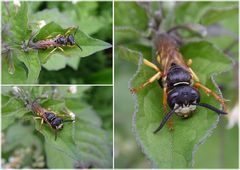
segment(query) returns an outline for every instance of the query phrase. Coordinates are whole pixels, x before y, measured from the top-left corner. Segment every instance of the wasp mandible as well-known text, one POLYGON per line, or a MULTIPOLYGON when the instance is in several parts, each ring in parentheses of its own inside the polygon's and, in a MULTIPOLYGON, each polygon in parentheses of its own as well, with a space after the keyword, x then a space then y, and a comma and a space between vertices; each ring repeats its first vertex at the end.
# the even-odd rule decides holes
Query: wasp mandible
POLYGON ((161 122, 159 127, 153 132, 156 133, 162 129, 166 122, 167 122, 169 129, 173 129, 173 125, 170 117, 175 113, 179 116, 184 118, 188 118, 196 108, 197 106, 204 107, 213 111, 219 114, 226 114, 226 107, 223 98, 218 95, 214 92, 202 84, 197 76, 191 68, 192 61, 190 58, 186 63, 183 58, 183 57, 179 51, 179 46, 176 40, 168 34, 164 33, 165 34, 158 34, 155 39, 155 44, 157 51, 156 60, 160 66, 158 66, 147 60, 143 58, 143 63, 147 66, 155 70, 157 73, 154 75, 139 87, 137 88, 132 88, 131 91, 136 93, 141 89, 157 80, 163 89, 163 109, 166 114, 164 118, 161 122), (207 94, 211 95, 219 102, 220 102, 223 108, 223 111, 216 108, 206 103, 200 103, 200 96, 199 89, 203 90, 207 94), (167 104, 170 107, 171 111, 167 113, 167 108, 167 104))

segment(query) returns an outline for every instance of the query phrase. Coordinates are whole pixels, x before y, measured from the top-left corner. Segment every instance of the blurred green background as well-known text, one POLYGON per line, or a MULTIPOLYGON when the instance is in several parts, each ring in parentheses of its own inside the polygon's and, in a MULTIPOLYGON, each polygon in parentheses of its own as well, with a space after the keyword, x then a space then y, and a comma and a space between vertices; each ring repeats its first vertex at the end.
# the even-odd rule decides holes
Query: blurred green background
MULTIPOLYGON (((214 22, 206 26, 208 34, 205 39, 211 42, 225 53, 233 62, 233 69, 216 78, 223 93, 224 97, 227 101, 229 116, 222 117, 217 127, 213 132, 212 136, 207 139, 205 143, 201 145, 196 152, 195 159, 195 164, 194 168, 239 168, 239 157, 238 152, 239 148, 238 117, 239 110, 238 99, 238 91, 239 87, 238 82, 238 29, 238 10, 233 13, 221 14, 217 13, 211 14, 214 22)), ((146 37, 149 32, 151 17, 162 16, 167 17, 169 22, 168 25, 181 24, 187 22, 197 22, 200 16, 208 9, 216 11, 233 7, 238 9, 238 2, 179 2, 175 3, 161 2, 115 2, 115 53, 118 46, 124 46, 142 53, 144 58, 151 60, 155 53, 152 51, 151 44, 146 37), (162 8, 164 13, 157 11, 162 8), (125 11, 124 13, 120 11, 125 11), (166 15, 170 13, 171 15, 166 15)), ((132 131, 132 117, 134 110, 134 102, 128 87, 129 80, 131 79, 137 70, 137 65, 124 60, 116 52, 115 59, 115 114, 114 118, 115 124, 115 168, 151 168, 151 162, 145 157, 137 143, 134 135, 132 131)))

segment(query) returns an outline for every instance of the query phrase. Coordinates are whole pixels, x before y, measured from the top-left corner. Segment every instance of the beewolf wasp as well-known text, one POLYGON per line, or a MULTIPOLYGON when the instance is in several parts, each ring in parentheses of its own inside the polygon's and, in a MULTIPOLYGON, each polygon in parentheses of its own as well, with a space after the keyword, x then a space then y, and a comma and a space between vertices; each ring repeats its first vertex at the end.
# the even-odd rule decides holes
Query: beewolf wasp
POLYGON ((48 36, 47 39, 34 42, 34 35, 32 35, 28 41, 28 43, 23 42, 22 47, 22 49, 26 52, 30 49, 38 49, 36 50, 42 49, 44 50, 49 48, 53 48, 53 50, 49 52, 48 56, 58 49, 64 52, 63 48, 61 47, 73 47, 77 46, 82 52, 82 49, 80 45, 76 42, 74 37, 78 29, 78 28, 72 27, 67 30, 67 31, 64 35, 58 34, 58 35, 54 37, 48 36), (74 33, 75 34, 69 34, 75 29, 76 29, 74 33))
POLYGON ((188 118, 196 108, 196 106, 204 107, 213 111, 219 114, 228 114, 225 112, 226 108, 223 98, 222 98, 214 92, 202 84, 200 83, 199 79, 190 66, 192 64, 192 60, 190 58, 186 63, 178 49, 178 44, 176 40, 168 34, 158 34, 155 39, 155 44, 157 51, 156 60, 160 66, 158 66, 147 60, 143 58, 143 63, 147 66, 158 72, 138 88, 132 88, 131 91, 135 93, 141 89, 157 80, 163 89, 163 109, 166 114, 164 118, 161 122, 159 127, 153 132, 156 133, 162 129, 166 122, 167 122, 169 129, 173 129, 172 121, 170 118, 174 113, 183 118, 188 118), (198 89, 202 90, 207 94, 212 95, 216 100, 220 102, 223 107, 223 111, 216 108, 206 103, 200 103, 200 95, 198 89), (167 103, 171 110, 171 111, 167 113, 167 103))
POLYGON ((72 112, 65 108, 66 113, 68 113, 68 115, 61 115, 57 113, 43 107, 38 103, 38 100, 42 98, 40 97, 36 98, 35 100, 31 100, 28 94, 22 89, 17 87, 16 86, 14 91, 13 91, 17 98, 21 99, 25 104, 27 108, 37 115, 36 116, 35 119, 41 119, 41 122, 40 127, 42 127, 43 123, 45 123, 54 131, 55 137, 55 141, 57 138, 57 134, 62 128, 63 130, 64 123, 69 122, 75 122, 74 117, 70 116, 70 112, 71 114, 72 112), (66 117, 71 119, 68 119, 64 120, 63 117, 66 117))

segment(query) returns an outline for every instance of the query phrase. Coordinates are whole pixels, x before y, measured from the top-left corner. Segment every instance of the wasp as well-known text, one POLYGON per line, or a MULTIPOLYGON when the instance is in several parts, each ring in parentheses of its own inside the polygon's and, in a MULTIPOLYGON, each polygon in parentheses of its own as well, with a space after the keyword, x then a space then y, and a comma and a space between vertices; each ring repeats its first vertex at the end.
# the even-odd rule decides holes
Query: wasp
MULTIPOLYGON (((54 130, 55 137, 55 141, 57 138, 57 133, 62 129, 65 122, 73 122, 75 121, 71 119, 65 120, 62 119, 64 118, 59 117, 60 115, 52 111, 46 109, 40 106, 40 105, 35 99, 30 105, 32 111, 37 114, 38 117, 35 118, 41 118, 41 126, 43 123, 47 123, 48 126, 53 130, 54 130)), ((64 116, 66 115, 62 115, 60 116, 64 116)))
POLYGON ((51 54, 58 49, 64 52, 63 48, 61 47, 73 47, 77 46, 82 52, 82 49, 80 45, 76 42, 74 37, 78 29, 78 28, 72 27, 63 35, 59 34, 57 36, 53 37, 49 36, 49 39, 41 40, 34 42, 34 35, 29 38, 27 45, 24 41, 22 44, 22 49, 26 52, 30 49, 38 49, 36 50, 42 49, 44 50, 49 48, 53 48, 52 52, 51 50, 49 54, 49 55, 51 54), (76 29, 74 33, 75 34, 70 34, 73 29, 76 29))
POLYGON ((27 108, 36 114, 36 119, 41 119, 41 127, 45 122, 54 132, 55 136, 55 140, 57 139, 57 135, 58 131, 62 130, 65 122, 74 122, 75 120, 75 114, 74 114, 69 110, 66 107, 65 109, 66 113, 69 113, 66 115, 61 115, 57 113, 43 107, 37 101, 43 97, 39 97, 34 100, 30 99, 30 97, 28 93, 21 88, 17 87, 13 87, 13 93, 17 98, 22 100, 27 108), (68 119, 64 120, 63 117, 67 117, 71 119, 68 119))
POLYGON ((175 38, 170 35, 166 33, 158 34, 154 40, 154 43, 157 50, 156 57, 157 65, 143 58, 143 64, 155 70, 156 74, 154 75, 143 84, 136 88, 132 88, 130 92, 137 93, 141 89, 154 82, 154 81, 158 81, 159 85, 163 88, 163 110, 166 114, 159 126, 154 132, 155 133, 161 130, 166 123, 171 131, 173 128, 173 123, 171 117, 175 112, 179 117, 186 118, 191 116, 197 106, 203 107, 211 110, 219 114, 226 114, 226 107, 223 98, 207 87, 202 84, 199 79, 195 73, 191 68, 192 61, 190 58, 186 63, 183 58, 183 57, 179 51, 179 44, 175 38), (220 110, 206 103, 200 103, 200 95, 199 90, 203 90, 206 94, 211 95, 219 102, 220 102, 224 110, 220 110), (170 107, 171 111, 167 113, 167 105, 170 107))

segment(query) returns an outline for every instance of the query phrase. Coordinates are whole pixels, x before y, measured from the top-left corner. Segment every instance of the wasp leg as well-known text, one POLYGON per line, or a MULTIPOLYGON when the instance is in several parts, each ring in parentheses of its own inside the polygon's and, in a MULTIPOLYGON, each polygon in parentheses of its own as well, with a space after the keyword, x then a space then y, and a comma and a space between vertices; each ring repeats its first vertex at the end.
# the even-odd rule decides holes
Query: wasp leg
POLYGON ((132 88, 131 91, 132 92, 136 93, 137 92, 141 89, 148 85, 149 84, 153 83, 155 80, 159 80, 161 76, 161 72, 159 72, 154 75, 146 82, 139 87, 137 88, 132 88))
POLYGON ((160 72, 160 69, 154 64, 146 59, 143 59, 143 63, 147 66, 151 68, 152 68, 158 72, 160 72))
POLYGON ((192 59, 188 59, 187 64, 189 70, 192 76, 195 81, 199 82, 199 79, 195 73, 191 68, 190 66, 192 65, 192 59))
POLYGON ((34 119, 41 119, 40 130, 42 129, 42 126, 44 122, 44 118, 40 117, 34 117, 34 119))
POLYGON ((55 142, 57 138, 57 132, 58 132, 55 128, 54 132, 55 136, 55 142))
POLYGON ((224 100, 221 98, 223 97, 221 97, 211 90, 205 86, 200 83, 201 82, 196 82, 194 85, 194 87, 202 89, 207 95, 211 94, 216 100, 220 102, 223 107, 223 110, 226 111, 226 106, 224 100))
MULTIPOLYGON (((47 58, 55 51, 58 49, 60 49, 64 54, 64 50, 60 47, 57 47, 55 48, 51 51, 49 53, 46 57, 47 58)), ((66 55, 66 54, 65 53, 65 55, 66 55)))
MULTIPOLYGON (((163 89, 163 110, 166 115, 167 113, 167 89, 165 86, 163 89)), ((171 117, 167 122, 167 127, 168 125, 169 130, 173 130, 173 121, 171 117)))
POLYGON ((72 27, 68 29, 68 31, 63 35, 65 36, 69 34, 75 27, 72 27))

